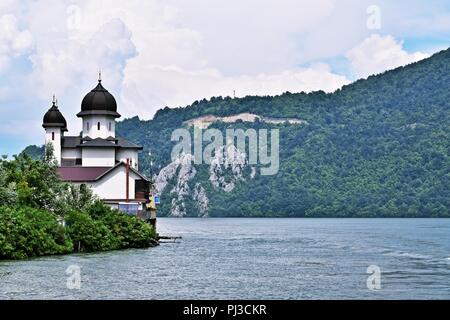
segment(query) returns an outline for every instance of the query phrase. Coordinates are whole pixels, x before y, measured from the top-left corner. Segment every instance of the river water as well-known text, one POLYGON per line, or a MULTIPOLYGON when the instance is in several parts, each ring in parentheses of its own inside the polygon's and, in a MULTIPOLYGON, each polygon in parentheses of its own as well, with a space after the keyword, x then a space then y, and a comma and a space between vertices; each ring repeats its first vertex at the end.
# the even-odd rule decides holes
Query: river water
POLYGON ((450 299, 450 219, 248 219, 244 218, 188 219, 159 218, 158 226, 161 235, 179 235, 184 238, 174 243, 165 243, 155 248, 94 254, 39 258, 26 261, 0 261, 0 299, 450 299), (367 284, 367 267, 376 265, 381 271, 380 278, 381 290, 369 290, 367 284), (69 275, 65 272, 71 266, 80 267, 80 289, 69 289, 67 285, 69 275))

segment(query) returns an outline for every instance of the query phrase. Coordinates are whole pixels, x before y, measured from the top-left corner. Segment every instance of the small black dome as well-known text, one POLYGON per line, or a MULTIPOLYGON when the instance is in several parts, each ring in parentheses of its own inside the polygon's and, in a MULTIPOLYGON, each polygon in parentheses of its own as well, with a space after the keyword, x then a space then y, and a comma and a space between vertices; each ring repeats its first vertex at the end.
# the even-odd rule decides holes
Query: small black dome
POLYGON ((79 117, 90 115, 109 115, 117 118, 121 116, 117 111, 117 104, 115 99, 113 95, 108 92, 102 85, 100 79, 98 85, 90 92, 85 96, 82 102, 81 107, 81 112, 76 115, 79 117))
POLYGON ((52 107, 48 110, 44 116, 43 121, 43 125, 41 125, 45 128, 50 127, 58 127, 62 128, 63 131, 67 131, 67 123, 64 117, 57 107, 55 102, 54 101, 52 107))

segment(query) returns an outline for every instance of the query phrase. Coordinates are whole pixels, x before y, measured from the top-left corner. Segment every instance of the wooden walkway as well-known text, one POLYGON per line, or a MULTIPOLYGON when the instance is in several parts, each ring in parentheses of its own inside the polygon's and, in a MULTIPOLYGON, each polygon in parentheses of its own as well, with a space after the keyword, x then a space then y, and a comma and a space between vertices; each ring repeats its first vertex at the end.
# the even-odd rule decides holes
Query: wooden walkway
POLYGON ((180 236, 159 236, 158 234, 158 241, 161 243, 173 243, 177 241, 175 240, 182 239, 182 237, 180 236), (162 240, 164 241, 161 241, 162 240))

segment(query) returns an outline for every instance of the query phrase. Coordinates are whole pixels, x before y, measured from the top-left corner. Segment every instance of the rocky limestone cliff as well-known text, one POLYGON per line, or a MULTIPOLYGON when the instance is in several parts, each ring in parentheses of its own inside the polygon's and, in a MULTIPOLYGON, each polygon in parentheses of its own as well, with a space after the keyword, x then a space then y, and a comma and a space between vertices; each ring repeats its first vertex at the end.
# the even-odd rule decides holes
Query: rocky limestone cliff
POLYGON ((237 183, 252 179, 256 176, 256 168, 250 167, 252 173, 245 175, 243 170, 249 165, 245 153, 241 151, 233 145, 229 145, 219 149, 212 159, 210 164, 194 165, 193 156, 189 154, 181 154, 173 161, 165 167, 161 169, 155 181, 155 188, 157 192, 171 198, 171 203, 170 216, 177 217, 183 217, 187 215, 186 200, 193 200, 198 210, 198 216, 204 217, 208 216, 209 211, 209 198, 207 193, 203 184, 198 182, 193 185, 193 180, 197 173, 196 166, 208 166, 209 180, 203 183, 210 183, 215 190, 223 192, 229 192, 233 191, 237 183), (169 184, 174 186, 170 190, 166 190, 169 184))

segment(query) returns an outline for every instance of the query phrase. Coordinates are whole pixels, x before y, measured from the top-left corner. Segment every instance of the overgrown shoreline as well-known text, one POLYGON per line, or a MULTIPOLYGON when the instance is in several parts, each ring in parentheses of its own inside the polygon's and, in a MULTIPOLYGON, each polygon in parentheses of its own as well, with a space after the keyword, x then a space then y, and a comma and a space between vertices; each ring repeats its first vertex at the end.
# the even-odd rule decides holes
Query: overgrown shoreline
POLYGON ((12 161, 0 160, 0 260, 14 260, 53 255, 58 255, 82 252, 86 253, 138 248, 147 248, 157 244, 157 234, 153 227, 137 217, 126 215, 105 205, 93 195, 90 189, 83 185, 79 186, 62 182, 57 175, 56 166, 49 151, 43 160, 34 160, 25 155, 17 156, 12 161))
POLYGON ((65 219, 66 227, 62 226, 58 221, 57 217, 45 210, 28 207, 0 207, 0 259, 12 260, 51 255, 59 255, 83 252, 83 253, 119 250, 133 248, 147 248, 157 244, 155 231, 150 225, 135 217, 129 216, 105 206, 100 202, 96 202, 87 212, 71 212, 65 219))

